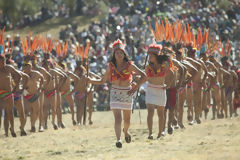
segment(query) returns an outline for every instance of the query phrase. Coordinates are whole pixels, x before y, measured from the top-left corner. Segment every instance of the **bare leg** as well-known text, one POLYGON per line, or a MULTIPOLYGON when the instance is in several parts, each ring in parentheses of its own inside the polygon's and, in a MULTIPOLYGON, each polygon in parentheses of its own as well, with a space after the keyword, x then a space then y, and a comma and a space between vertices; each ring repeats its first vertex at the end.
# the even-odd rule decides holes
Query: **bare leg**
POLYGON ((129 143, 131 142, 131 136, 128 131, 130 126, 131 112, 131 110, 123 110, 123 114, 124 124, 124 133, 126 142, 129 143))
MULTIPOLYGON (((227 110, 227 104, 226 100, 225 91, 224 89, 221 89, 221 96, 222 104, 221 113, 223 116, 223 109, 225 113, 225 117, 229 116, 228 115, 227 110)), ((222 118, 223 118, 223 117, 222 116, 222 118)))
POLYGON ((232 101, 233 103, 232 93, 231 91, 227 97, 227 101, 229 106, 229 110, 230 116, 231 118, 233 114, 233 105, 232 101))
POLYGON ((50 103, 51 107, 52 120, 52 124, 54 129, 57 130, 58 128, 55 122, 56 114, 56 95, 53 96, 47 99, 50 103))
POLYGON ((93 122, 92 121, 93 104, 93 92, 90 92, 88 95, 87 100, 87 102, 89 109, 88 108, 89 115, 88 119, 89 121, 90 126, 93 122))
POLYGON ((158 139, 161 135, 161 133, 163 129, 164 125, 164 118, 165 120, 164 113, 164 107, 162 106, 158 106, 160 107, 157 107, 158 118, 159 122, 159 128, 158 139))
POLYGON ((168 134, 172 134, 173 132, 172 123, 173 125, 174 113, 174 107, 169 107, 168 121, 168 134))
POLYGON ((57 102, 56 109, 58 122, 58 126, 62 128, 66 128, 65 127, 62 121, 62 116, 61 101, 61 96, 59 92, 57 92, 57 102))
POLYGON ((44 98, 44 94, 45 93, 41 92, 39 98, 39 103, 40 107, 39 110, 39 132, 43 132, 43 121, 44 123, 43 116, 43 108, 44 98))
POLYGON ((8 118, 6 114, 6 110, 5 112, 4 119, 4 124, 5 136, 8 137, 9 121, 8 118))
POLYGON ((147 122, 149 133, 149 137, 147 138, 152 139, 153 139, 152 134, 153 119, 154 113, 154 106, 150 104, 147 104, 148 115, 147 116, 147 122))
POLYGON ((121 110, 117 109, 113 109, 113 111, 115 122, 114 129, 115 127, 115 132, 117 140, 118 141, 122 140, 121 139, 121 127, 122 119, 121 110))
POLYGON ((31 132, 35 132, 36 131, 35 124, 37 120, 39 117, 39 110, 40 108, 39 103, 39 99, 37 100, 31 104, 32 108, 31 119, 31 132))
POLYGON ((6 102, 6 111, 5 109, 6 113, 5 116, 7 116, 7 118, 10 124, 11 128, 10 129, 12 136, 12 137, 16 137, 16 134, 14 130, 14 123, 13 108, 13 103, 14 105, 12 97, 10 100, 9 98, 6 102))
MULTIPOLYGON (((222 102, 220 95, 220 91, 221 92, 219 88, 215 88, 213 92, 212 93, 214 97, 213 100, 214 98, 214 104, 216 105, 213 105, 213 110, 216 110, 216 106, 217 108, 217 116, 219 119, 220 115, 220 112, 222 107, 221 104, 222 106, 221 102, 222 102)), ((214 117, 215 119, 215 114, 214 117)))
POLYGON ((203 110, 205 113, 205 118, 206 120, 206 116, 207 104, 207 97, 208 95, 209 97, 208 92, 203 92, 202 101, 200 112, 199 114, 202 114, 203 110))
POLYGON ((201 98, 202 92, 200 87, 196 87, 194 90, 193 97, 194 95, 194 107, 195 115, 195 119, 199 125, 201 123, 200 119, 201 105, 201 98))
POLYGON ((164 120, 163 124, 164 122, 163 127, 163 128, 162 132, 166 133, 165 132, 166 125, 167 113, 168 110, 166 106, 164 109, 164 118, 165 116, 164 120))
POLYGON ((188 117, 187 115, 188 122, 189 120, 191 122, 193 119, 193 93, 192 88, 187 88, 187 100, 186 98, 187 102, 187 106, 188 108, 187 113, 188 117))
POLYGON ((26 122, 25 114, 23 105, 23 101, 21 97, 20 99, 15 102, 15 105, 17 109, 19 114, 20 124, 21 124, 20 128, 21 132, 21 136, 26 136, 26 133, 24 129, 26 122))
POLYGON ((43 109, 43 119, 44 129, 45 129, 49 128, 47 127, 47 123, 49 111, 49 105, 45 103, 44 102, 43 109))
POLYGON ((183 117, 184 107, 184 103, 186 99, 186 91, 182 92, 184 93, 179 93, 179 94, 178 98, 179 96, 178 103, 178 123, 181 128, 185 128, 183 124, 183 117))
POLYGON ((71 96, 66 96, 66 99, 69 105, 71 111, 72 117, 72 121, 73 125, 76 125, 76 122, 74 118, 74 104, 73 97, 71 96))

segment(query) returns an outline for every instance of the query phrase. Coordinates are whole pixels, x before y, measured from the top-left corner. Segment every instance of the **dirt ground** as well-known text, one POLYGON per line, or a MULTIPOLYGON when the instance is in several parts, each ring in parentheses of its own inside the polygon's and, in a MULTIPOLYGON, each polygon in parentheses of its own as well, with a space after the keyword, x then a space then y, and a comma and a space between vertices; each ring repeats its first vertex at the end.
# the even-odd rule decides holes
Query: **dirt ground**
MULTIPOLYGON (((112 112, 93 112, 93 120, 94 124, 91 126, 72 126, 70 113, 63 116, 63 120, 66 125, 66 129, 59 129, 55 131, 50 124, 49 120, 48 125, 49 129, 42 133, 29 133, 30 127, 29 121, 27 122, 26 129, 29 136, 21 137, 19 131, 19 121, 17 117, 15 120, 15 129, 17 133, 17 138, 7 137, 7 139, 4 135, 3 127, 1 127, 0 134, 0 159, 7 160, 14 159, 21 159, 44 160, 49 159, 66 160, 70 159, 97 160, 116 160, 120 159, 129 160, 199 160, 240 160, 240 118, 211 120, 211 115, 208 116, 208 120, 203 120, 201 125, 196 125, 190 126, 185 123, 187 129, 183 130, 179 129, 174 131, 173 135, 169 135, 159 140, 156 139, 157 133, 157 116, 155 112, 154 121, 154 140, 147 140, 148 133, 146 121, 147 114, 146 110, 141 110, 142 124, 139 123, 139 112, 137 109, 132 116, 130 131, 133 138, 132 143, 127 144, 123 140, 123 148, 118 150, 115 146, 115 135, 113 127, 113 117, 112 112)), ((186 114, 184 117, 186 123, 186 114)), ((122 135, 122 139, 124 139, 123 134, 122 135)))

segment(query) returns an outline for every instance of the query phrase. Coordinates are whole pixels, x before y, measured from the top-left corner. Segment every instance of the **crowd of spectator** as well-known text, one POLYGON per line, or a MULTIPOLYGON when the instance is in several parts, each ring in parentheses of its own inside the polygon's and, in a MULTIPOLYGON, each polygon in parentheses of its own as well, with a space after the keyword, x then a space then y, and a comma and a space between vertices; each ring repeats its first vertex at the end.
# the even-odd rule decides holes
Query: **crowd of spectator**
MULTIPOLYGON (((90 70, 100 75, 104 74, 107 63, 112 54, 112 49, 111 45, 113 41, 119 38, 126 44, 125 48, 127 53, 137 66, 143 69, 143 65, 145 61, 147 46, 154 42, 154 38, 149 29, 149 23, 154 23, 155 18, 158 17, 161 19, 167 18, 171 22, 179 20, 186 24, 188 23, 191 27, 197 29, 200 25, 201 29, 205 27, 210 29, 211 36, 214 36, 218 40, 226 41, 229 38, 232 44, 231 59, 234 65, 239 66, 240 64, 240 44, 239 39, 240 29, 240 5, 239 1, 229 0, 227 9, 223 10, 217 0, 204 0, 198 1, 182 0, 172 1, 174 0, 156 1, 153 3, 148 0, 135 1, 133 0, 127 0, 118 5, 109 3, 109 15, 99 22, 92 22, 87 29, 85 29, 79 32, 78 27, 76 23, 68 24, 65 29, 60 31, 59 35, 61 42, 69 41, 68 55, 66 61, 70 69, 73 70, 76 63, 75 64, 74 52, 76 45, 80 44, 85 45, 90 41, 91 45, 89 52, 89 58, 90 70)), ((104 106, 108 104, 108 98, 109 90, 106 84, 97 88, 94 100, 96 106, 100 107, 99 110, 104 110, 104 106)), ((54 10, 54 6, 50 14, 48 10, 42 9, 42 17, 63 16, 69 16, 66 8, 62 6, 61 10, 54 10)), ((18 54, 21 50, 20 42, 16 41, 14 45, 14 50, 13 59, 17 62, 19 67, 21 67, 23 56, 22 54, 18 54)), ((141 88, 140 92, 139 104, 140 108, 144 108, 144 88, 141 88)), ((82 8, 85 14, 95 14, 86 9, 82 8)), ((15 38, 20 41, 19 37, 15 38)))

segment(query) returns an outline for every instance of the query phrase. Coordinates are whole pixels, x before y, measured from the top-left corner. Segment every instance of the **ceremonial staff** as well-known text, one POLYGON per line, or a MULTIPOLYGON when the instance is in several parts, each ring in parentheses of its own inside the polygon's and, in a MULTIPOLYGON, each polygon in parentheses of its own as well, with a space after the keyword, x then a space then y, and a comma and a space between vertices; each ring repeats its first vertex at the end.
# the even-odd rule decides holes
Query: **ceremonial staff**
MULTIPOLYGON (((84 63, 86 67, 87 73, 87 78, 89 75, 89 70, 88 55, 88 51, 90 46, 90 42, 89 42, 86 47, 85 50, 84 55, 85 63, 84 63)), ((85 103, 84 107, 84 111, 83 124, 86 125, 86 113, 87 101, 87 97, 88 93, 87 88, 88 83, 86 81, 85 84, 86 85, 85 92, 85 96, 84 103, 85 103)))
MULTIPOLYGON (((138 100, 139 87, 136 93, 136 96, 134 100, 132 111, 132 113, 134 113, 134 109, 136 106, 136 104, 138 100)), ((148 53, 145 59, 145 62, 144 67, 144 69, 147 63, 148 55, 148 53)), ((139 113, 140 125, 141 123, 141 117, 140 106, 139 108, 139 113)))

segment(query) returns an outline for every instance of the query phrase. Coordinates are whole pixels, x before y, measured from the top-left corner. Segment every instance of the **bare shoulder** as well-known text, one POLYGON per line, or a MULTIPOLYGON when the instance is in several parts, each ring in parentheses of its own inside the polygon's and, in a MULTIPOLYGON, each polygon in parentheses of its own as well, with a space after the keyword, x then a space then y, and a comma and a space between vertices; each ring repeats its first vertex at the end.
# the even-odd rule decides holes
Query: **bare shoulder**
POLYGON ((42 67, 38 67, 38 71, 42 73, 43 72, 47 72, 47 70, 46 69, 42 67))
POLYGON ((220 71, 225 75, 230 76, 231 74, 231 73, 223 68, 220 68, 220 71))
POLYGON ((202 65, 200 62, 191 58, 187 57, 187 61, 188 61, 194 65, 198 67, 201 67, 202 65))
POLYGON ((27 74, 21 71, 18 72, 23 76, 25 76, 29 77, 27 74))
POLYGON ((199 64, 203 66, 204 64, 205 66, 205 64, 202 59, 198 59, 197 62, 199 62, 199 64))
POLYGON ((16 69, 11 65, 5 65, 5 68, 9 71, 16 70, 17 71, 17 69, 16 69))
POLYGON ((206 61, 206 64, 214 66, 216 65, 212 62, 208 61, 206 61))
POLYGON ((198 71, 196 67, 195 69, 195 66, 194 66, 190 63, 187 61, 183 61, 183 63, 182 64, 188 69, 186 70, 193 69, 195 70, 198 71))
POLYGON ((41 73, 39 71, 33 70, 32 69, 31 74, 34 74, 41 75, 41 73))

